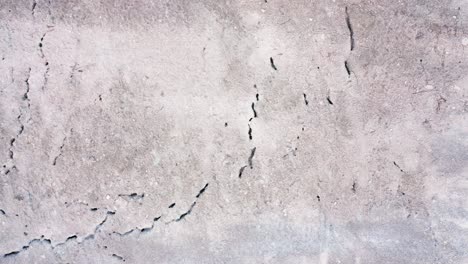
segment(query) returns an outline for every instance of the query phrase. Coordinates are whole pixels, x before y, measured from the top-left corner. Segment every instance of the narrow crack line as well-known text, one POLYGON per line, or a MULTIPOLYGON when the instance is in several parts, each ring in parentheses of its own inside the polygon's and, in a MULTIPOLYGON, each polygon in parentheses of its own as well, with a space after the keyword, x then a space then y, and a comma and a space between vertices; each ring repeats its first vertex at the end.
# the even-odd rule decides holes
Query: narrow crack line
POLYGON ((9 150, 9 159, 12 160, 14 159, 14 154, 13 150, 14 146, 14 143, 19 134, 21 134, 23 129, 24 129, 22 125, 20 131, 20 132, 16 137, 11 139, 10 141, 9 150))
POLYGON ((307 96, 304 92, 303 94, 304 102, 307 107, 309 103, 309 101, 307 100, 307 96))
MULTIPOLYGON (((58 243, 54 246, 51 239, 46 238, 43 236, 31 240, 25 245, 20 248, 22 249, 12 251, 7 253, 3 253, 3 258, 12 257, 17 255, 29 249, 33 244, 38 243, 45 243, 49 245, 52 250, 53 250, 58 247, 62 246, 73 240, 77 240, 78 236, 76 234, 69 236, 65 241, 58 243)), ((101 227, 105 224, 107 220, 110 215, 114 215, 116 213, 113 211, 107 211, 106 214, 105 218, 95 227, 94 232, 88 235, 84 236, 82 241, 77 244, 81 244, 83 240, 94 239, 96 234, 100 231, 101 227)))
POLYGON ((26 89, 24 94, 23 95, 23 100, 26 101, 27 101, 28 109, 30 108, 30 100, 29 96, 30 88, 30 82, 31 72, 31 68, 29 68, 28 73, 28 75, 26 79, 25 78, 26 89))
POLYGON ((394 166, 398 168, 400 171, 400 172, 405 173, 405 172, 394 160, 393 162, 394 166))
POLYGON ((247 166, 245 165, 246 166, 242 166, 239 170, 238 178, 241 178, 245 169, 247 166))
POLYGON ((272 57, 270 57, 270 64, 272 68, 276 71, 278 70, 276 66, 272 57))
POLYGON ((206 190, 209 185, 209 183, 206 183, 205 185, 199 192, 196 196, 197 199, 201 197, 201 196, 206 190))
POLYGON ((351 75, 351 70, 347 60, 345 60, 344 63, 345 68, 349 78, 351 75))
POLYGON ((48 79, 48 75, 50 68, 49 63, 44 53, 43 46, 44 46, 43 41, 47 34, 47 32, 43 34, 38 45, 39 46, 40 56, 43 59, 45 67, 46 67, 44 73, 43 77, 44 81, 43 80, 42 90, 45 90, 46 85, 47 87, 48 79))
POLYGON ((248 132, 249 140, 252 140, 253 139, 252 134, 252 129, 249 123, 248 125, 248 129, 249 127, 248 132))
POLYGON ((350 18, 348 10, 348 7, 345 7, 346 21, 347 27, 349 31, 350 41, 350 50, 353 51, 355 46, 354 32, 353 29, 350 18))
POLYGON ((45 56, 43 49, 43 43, 45 36, 46 38, 47 33, 48 32, 44 33, 40 39, 40 40, 39 44, 38 44, 41 57, 42 58, 43 58, 44 60, 45 56))
POLYGON ((248 157, 248 162, 250 169, 253 169, 253 158, 255 154, 256 150, 256 147, 254 147, 251 151, 249 158, 248 157))
MULTIPOLYGON (((24 124, 22 119, 26 112, 30 113, 30 100, 29 96, 30 88, 30 84, 29 80, 31 75, 31 68, 29 68, 27 78, 24 80, 25 84, 25 91, 21 99, 27 103, 26 111, 24 111, 21 107, 19 110, 19 114, 16 118, 19 124, 19 129, 16 135, 13 136, 10 140, 9 149, 8 147, 9 156, 9 160, 13 160, 14 158, 14 146, 17 141, 19 138, 23 133, 25 128, 25 124, 24 124)), ((13 165, 5 170, 5 174, 8 174, 13 167, 16 167, 13 165)), ((31 119, 30 114, 29 115, 27 122, 31 119)), ((6 164, 5 163, 4 168, 6 168, 6 164)))
POLYGON ((15 256, 29 249, 33 244, 38 243, 45 243, 51 246, 52 243, 50 239, 47 239, 42 236, 41 238, 37 239, 33 239, 31 240, 25 245, 18 250, 12 251, 8 253, 3 254, 3 258, 7 258, 10 257, 15 256))
POLYGON ((145 193, 137 194, 139 193, 133 193, 129 194, 118 194, 119 198, 120 197, 128 198, 136 200, 139 199, 143 199, 145 197, 145 193))
POLYGON ((257 118, 257 113, 255 109, 255 103, 252 103, 251 106, 254 116, 254 118, 257 118))
POLYGON ((125 263, 125 261, 124 257, 121 256, 114 253, 111 255, 111 256, 121 261, 124 261, 125 263))
POLYGON ((175 221, 176 222, 178 222, 182 220, 191 213, 196 204, 196 201, 194 201, 188 210, 184 213, 179 216, 175 221))
POLYGON ((177 218, 173 220, 166 223, 167 224, 169 224, 173 222, 178 222, 184 219, 189 215, 190 215, 195 206, 196 206, 197 202, 205 192, 206 191, 208 186, 209 186, 209 183, 206 183, 204 186, 198 193, 195 197, 195 200, 191 205, 187 211, 183 213, 177 218))
POLYGON ((75 234, 76 235, 72 235, 66 238, 67 239, 63 242, 59 243, 53 247, 52 247, 53 249, 57 247, 61 246, 67 243, 72 240, 77 240, 78 238, 79 237, 75 234))
POLYGON ((115 234, 121 237, 130 235, 131 234, 135 232, 137 232, 140 234, 149 232, 153 230, 157 221, 162 217, 160 216, 153 218, 153 220, 150 226, 141 228, 137 227, 134 228, 127 231, 123 233, 121 233, 114 231, 113 234, 115 234))
POLYGON ((59 152, 55 157, 53 160, 52 165, 55 166, 59 157, 61 157, 63 153, 63 149, 68 138, 73 132, 73 128, 71 128, 69 134, 70 135, 65 135, 62 141, 62 143, 59 148, 59 152))
POLYGON ((65 142, 67 138, 68 137, 64 137, 64 138, 60 147, 59 148, 59 153, 54 159, 52 163, 53 166, 56 166, 57 160, 62 154, 63 148, 65 144, 65 142))
POLYGON ((34 17, 35 15, 35 9, 37 5, 37 4, 36 0, 34 0, 32 4, 31 11, 32 16, 34 17))

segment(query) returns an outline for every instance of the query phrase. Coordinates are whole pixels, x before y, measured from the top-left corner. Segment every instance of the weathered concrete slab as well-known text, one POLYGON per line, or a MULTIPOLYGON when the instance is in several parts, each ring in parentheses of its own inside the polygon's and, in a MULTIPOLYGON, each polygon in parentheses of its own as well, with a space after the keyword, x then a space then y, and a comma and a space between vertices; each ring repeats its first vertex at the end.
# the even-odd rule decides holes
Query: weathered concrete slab
POLYGON ((0 11, 0 263, 359 263, 468 263, 468 53, 468 2, 459 0, 355 1, 238 0, 174 1, 146 0, 91 1, 1 0, 0 11))

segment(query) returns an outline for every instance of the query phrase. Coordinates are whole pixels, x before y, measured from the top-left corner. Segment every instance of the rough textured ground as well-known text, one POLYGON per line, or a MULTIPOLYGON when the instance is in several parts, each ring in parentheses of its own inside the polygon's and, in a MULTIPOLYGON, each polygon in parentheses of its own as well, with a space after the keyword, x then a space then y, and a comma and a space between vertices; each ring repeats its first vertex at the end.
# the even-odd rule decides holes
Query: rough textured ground
POLYGON ((468 263, 468 53, 468 1, 439 0, 380 1, 372 0, 236 0, 142 0, 94 1, 0 0, 0 263, 369 263, 468 263))

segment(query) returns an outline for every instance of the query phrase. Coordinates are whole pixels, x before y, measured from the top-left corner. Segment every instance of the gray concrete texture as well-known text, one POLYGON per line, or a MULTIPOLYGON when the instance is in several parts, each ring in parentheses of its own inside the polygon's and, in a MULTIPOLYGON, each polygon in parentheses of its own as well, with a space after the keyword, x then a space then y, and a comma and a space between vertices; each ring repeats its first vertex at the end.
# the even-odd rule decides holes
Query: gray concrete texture
POLYGON ((335 264, 468 263, 468 53, 468 0, 347 0, 63 0, 0 0, 0 263, 306 263, 335 264))

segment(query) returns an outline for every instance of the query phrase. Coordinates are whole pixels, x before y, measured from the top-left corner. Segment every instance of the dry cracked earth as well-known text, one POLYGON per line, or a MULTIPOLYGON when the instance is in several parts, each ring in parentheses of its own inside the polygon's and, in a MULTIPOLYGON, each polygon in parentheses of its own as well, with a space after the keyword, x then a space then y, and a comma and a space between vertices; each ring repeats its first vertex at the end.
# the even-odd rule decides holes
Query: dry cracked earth
POLYGON ((0 263, 304 263, 335 264, 468 263, 468 53, 468 0, 409 0, 405 1, 349 0, 38 0, 0 0, 0 263))

